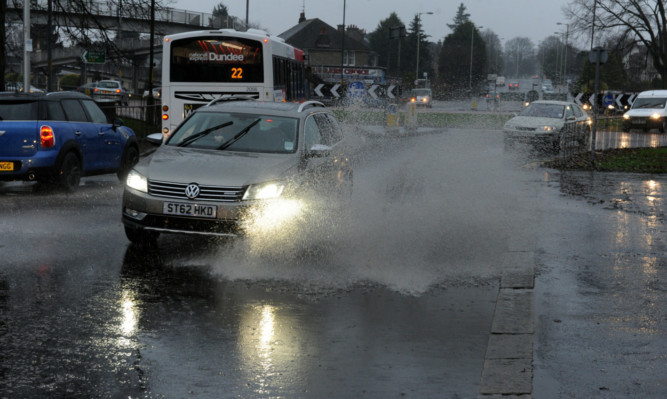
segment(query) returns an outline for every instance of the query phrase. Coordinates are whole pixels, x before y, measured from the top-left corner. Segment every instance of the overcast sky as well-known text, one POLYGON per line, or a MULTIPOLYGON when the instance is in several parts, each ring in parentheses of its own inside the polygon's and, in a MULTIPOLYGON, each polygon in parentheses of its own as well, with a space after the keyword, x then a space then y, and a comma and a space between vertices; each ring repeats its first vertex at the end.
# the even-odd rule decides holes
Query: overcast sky
MULTIPOLYGON (((433 12, 434 15, 421 15, 425 33, 430 36, 429 41, 439 41, 451 32, 446 24, 451 24, 460 4, 464 4, 472 22, 483 27, 482 31, 489 29, 496 33, 503 43, 515 37, 529 37, 535 44, 556 32, 565 32, 565 25, 556 25, 557 22, 568 23, 561 9, 572 0, 345 0, 345 25, 355 25, 369 32, 375 31, 380 21, 388 17, 394 11, 407 26, 417 13, 433 12)), ((334 27, 343 23, 343 8, 344 0, 222 0, 231 15, 245 19, 247 2, 249 2, 249 20, 276 35, 281 33, 297 24, 300 13, 304 8, 307 19, 318 18, 334 27)), ((219 0, 178 0, 170 6, 174 8, 210 13, 219 0)))

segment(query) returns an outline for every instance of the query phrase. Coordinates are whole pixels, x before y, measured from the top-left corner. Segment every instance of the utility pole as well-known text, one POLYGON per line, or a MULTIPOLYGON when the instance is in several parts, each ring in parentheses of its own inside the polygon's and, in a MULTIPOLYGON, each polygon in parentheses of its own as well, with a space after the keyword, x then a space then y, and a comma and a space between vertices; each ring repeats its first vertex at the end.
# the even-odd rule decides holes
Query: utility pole
POLYGON ((30 70, 31 66, 30 59, 30 52, 32 52, 32 41, 30 38, 30 0, 24 0, 23 24, 24 42, 24 57, 23 80, 23 89, 26 93, 30 91, 30 70))

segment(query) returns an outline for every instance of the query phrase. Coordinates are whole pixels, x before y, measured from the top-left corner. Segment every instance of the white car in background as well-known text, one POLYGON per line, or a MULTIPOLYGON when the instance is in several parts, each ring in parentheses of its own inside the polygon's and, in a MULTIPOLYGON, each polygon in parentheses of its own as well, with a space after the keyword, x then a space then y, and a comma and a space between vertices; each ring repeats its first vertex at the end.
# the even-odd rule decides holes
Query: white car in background
POLYGON ((540 100, 533 102, 521 111, 518 115, 506 122, 503 129, 506 146, 510 147, 515 143, 520 142, 533 145, 536 149, 560 152, 572 146, 585 146, 589 144, 591 127, 590 129, 591 120, 589 116, 579 105, 573 102, 540 100))

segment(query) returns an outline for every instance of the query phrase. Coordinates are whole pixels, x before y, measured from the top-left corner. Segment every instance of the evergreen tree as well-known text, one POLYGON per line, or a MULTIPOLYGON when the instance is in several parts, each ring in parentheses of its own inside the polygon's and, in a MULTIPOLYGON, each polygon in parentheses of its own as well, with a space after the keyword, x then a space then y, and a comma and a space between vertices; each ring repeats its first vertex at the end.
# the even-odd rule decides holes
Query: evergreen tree
POLYGON ((438 69, 440 80, 454 91, 449 94, 458 95, 462 95, 479 86, 480 83, 486 80, 487 63, 486 46, 484 41, 478 30, 473 23, 468 21, 460 25, 450 34, 444 40, 440 54, 438 69), (470 62, 471 57, 471 46, 472 48, 472 70, 470 62), (471 79, 471 69, 472 71, 472 82, 471 79))
POLYGON ((470 14, 465 12, 466 8, 464 4, 462 3, 461 3, 453 20, 453 24, 448 24, 447 26, 453 31, 461 25, 469 21, 470 14))
POLYGON ((401 37, 401 31, 405 32, 404 24, 394 11, 389 17, 381 21, 373 32, 368 35, 370 48, 378 54, 378 61, 379 65, 386 66, 390 76, 401 76, 402 74, 398 67, 405 69, 404 63, 399 62, 399 45, 402 52, 406 51, 405 37, 401 37))

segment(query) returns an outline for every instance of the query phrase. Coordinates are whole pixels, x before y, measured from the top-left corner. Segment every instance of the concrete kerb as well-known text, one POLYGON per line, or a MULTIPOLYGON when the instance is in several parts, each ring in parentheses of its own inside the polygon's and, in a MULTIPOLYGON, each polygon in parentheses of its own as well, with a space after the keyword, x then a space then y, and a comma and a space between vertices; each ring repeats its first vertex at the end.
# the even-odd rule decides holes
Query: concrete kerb
POLYGON ((502 276, 482 373, 479 393, 481 398, 532 398, 533 365, 533 337, 535 329, 534 318, 534 275, 535 253, 531 251, 515 251, 506 253, 502 262, 502 276))

